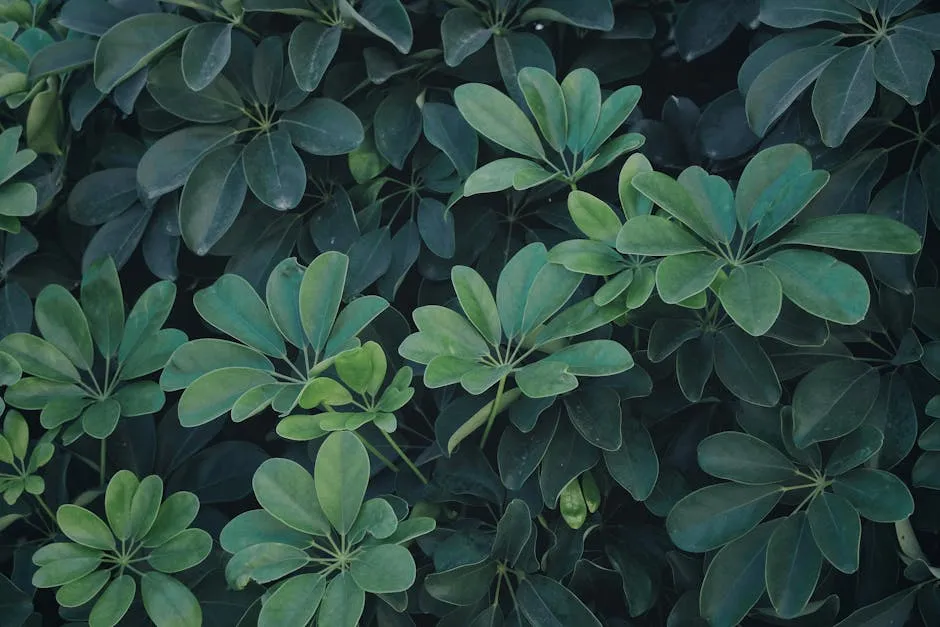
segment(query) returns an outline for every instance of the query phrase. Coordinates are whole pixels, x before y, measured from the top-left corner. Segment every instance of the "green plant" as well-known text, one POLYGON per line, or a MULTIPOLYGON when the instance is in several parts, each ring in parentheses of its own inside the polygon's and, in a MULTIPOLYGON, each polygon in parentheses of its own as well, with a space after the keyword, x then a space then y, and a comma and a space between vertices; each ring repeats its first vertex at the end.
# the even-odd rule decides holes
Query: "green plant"
POLYGON ((65 504, 56 511, 56 522, 61 531, 71 542, 54 542, 33 553, 33 561, 38 568, 32 579, 33 585, 42 588, 57 588, 56 599, 62 607, 78 607, 94 601, 88 621, 94 627, 118 624, 136 597, 139 576, 141 597, 148 616, 156 625, 201 625, 202 612, 198 601, 185 585, 171 575, 197 566, 207 557, 212 547, 212 538, 205 530, 189 527, 199 511, 199 500, 190 492, 177 492, 163 500, 163 484, 159 477, 152 475, 139 480, 131 471, 123 470, 112 476, 105 493, 105 509, 107 523, 86 508, 65 504))
POLYGON ((374 594, 400 613, 407 605, 407 591, 415 581, 417 567, 405 544, 435 529, 435 520, 423 516, 401 517, 385 498, 364 499, 369 481, 369 456, 363 444, 350 432, 338 431, 327 436, 317 454, 313 477, 298 463, 283 459, 271 459, 260 466, 253 479, 254 494, 264 509, 245 512, 228 524, 220 537, 223 548, 234 555, 226 567, 226 577, 234 586, 245 587, 250 580, 264 584, 277 582, 266 596, 258 620, 258 625, 307 625, 316 615, 317 625, 358 625, 367 593, 374 594))

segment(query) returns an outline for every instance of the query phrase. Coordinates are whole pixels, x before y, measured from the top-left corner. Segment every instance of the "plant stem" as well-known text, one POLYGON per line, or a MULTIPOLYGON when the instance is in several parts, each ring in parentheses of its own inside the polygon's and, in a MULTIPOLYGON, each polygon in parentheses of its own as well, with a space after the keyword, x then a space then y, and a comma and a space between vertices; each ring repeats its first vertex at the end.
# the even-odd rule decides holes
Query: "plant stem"
POLYGON ((56 517, 49 506, 45 503, 39 495, 34 495, 35 499, 41 507, 44 512, 48 515, 52 523, 54 528, 57 526, 56 517))
POLYGON ((507 375, 504 375, 500 380, 498 386, 495 399, 492 403, 487 421, 480 443, 480 449, 484 448, 486 442, 495 420, 496 415, 502 410, 501 403, 506 383, 507 375))
POLYGON ((101 440, 99 458, 99 484, 103 487, 105 483, 106 473, 106 468, 107 440, 105 438, 101 440))
POLYGON ((419 479, 424 485, 429 484, 428 480, 425 476, 402 450, 388 433, 382 430, 380 431, 388 442, 405 463, 419 479))
POLYGON ((376 457, 391 470, 394 472, 400 472, 396 465, 371 444, 367 439, 357 432, 354 432, 369 452, 376 457))

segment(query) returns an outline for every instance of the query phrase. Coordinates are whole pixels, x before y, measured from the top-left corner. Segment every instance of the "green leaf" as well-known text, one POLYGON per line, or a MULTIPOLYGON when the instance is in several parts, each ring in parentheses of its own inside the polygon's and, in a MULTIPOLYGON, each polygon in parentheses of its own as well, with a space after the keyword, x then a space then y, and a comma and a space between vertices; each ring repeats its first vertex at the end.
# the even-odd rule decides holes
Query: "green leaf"
POLYGON ((326 252, 314 259, 306 269, 300 287, 300 314, 304 332, 312 347, 315 355, 321 353, 325 347, 338 312, 342 297, 350 258, 338 252, 326 252))
POLYGON ((145 611, 156 627, 199 627, 202 623, 202 611, 198 601, 186 586, 173 577, 157 572, 147 572, 141 578, 141 594, 145 611))
POLYGON ((346 431, 340 431, 330 434, 321 446, 317 455, 314 472, 314 478, 317 496, 323 510, 333 527, 343 534, 347 533, 352 527, 358 514, 369 482, 370 468, 369 456, 364 446, 355 435, 346 431))
POLYGON ((517 79, 527 105, 532 112, 540 129, 548 144, 558 151, 564 150, 567 141, 568 129, 568 120, 564 93, 552 74, 538 67, 525 67, 518 72, 517 79))
POLYGON ((93 264, 84 272, 81 285, 81 294, 82 308, 87 318, 92 336, 102 355, 108 358, 116 352, 124 332, 125 316, 123 295, 120 282, 114 261, 108 257, 93 264))
POLYGON ((187 86, 194 91, 199 91, 207 87, 220 74, 231 56, 233 24, 213 22, 205 22, 194 27, 187 35, 181 51, 181 71, 187 86))
POLYGON ((719 292, 719 298, 723 307, 736 324, 752 336, 761 336, 768 332, 778 318, 782 305, 782 288, 780 282, 772 272, 758 265, 735 266, 727 280, 722 283, 719 292))
POLYGON ((347 343, 388 308, 389 304, 386 300, 380 297, 371 295, 358 297, 341 310, 336 318, 325 349, 325 356, 330 357, 347 348, 347 343))
POLYGON ((721 549, 709 564, 700 592, 699 611, 710 625, 725 626, 737 625, 760 599, 766 589, 764 576, 768 543, 778 525, 778 520, 763 524, 721 549))
POLYGON ((858 569, 861 532, 861 525, 858 513, 844 497, 824 491, 812 500, 807 510, 807 518, 817 545, 824 556, 836 569, 847 574, 853 573, 858 569))
POLYGON ((848 134, 865 115, 874 101, 876 86, 874 64, 876 55, 872 46, 861 45, 848 48, 833 58, 820 74, 812 95, 812 109, 820 129, 821 136, 825 145, 835 147, 841 145, 848 134))
POLYGON ((452 605, 463 606, 471 606, 489 591, 492 581, 496 577, 497 569, 497 563, 489 558, 479 562, 461 565, 447 570, 439 570, 428 575, 425 580, 425 588, 431 597, 452 605))
POLYGON ((167 112, 188 121, 211 124, 237 120, 244 117, 242 99, 237 89, 225 75, 219 75, 206 87, 199 91, 192 91, 186 83, 182 70, 182 62, 178 55, 173 54, 165 57, 147 73, 147 90, 151 97, 167 112))
POLYGON ((780 281, 785 296, 804 311, 824 319, 847 325, 857 324, 863 319, 868 309, 870 298, 867 282, 856 269, 826 254, 814 251, 793 249, 776 252, 766 259, 765 266, 775 274, 780 281))
POLYGON ((415 91, 409 86, 393 89, 379 105, 373 117, 373 131, 375 144, 379 154, 398 170, 402 169, 409 154, 416 144, 421 134, 422 124, 422 114, 415 100, 415 91))
POLYGON ((568 129, 567 133, 566 146, 573 153, 577 154, 586 146, 594 131, 600 118, 601 106, 601 91, 598 77, 592 72, 584 68, 578 68, 569 73, 563 80, 561 85, 566 107, 568 129))
POLYGON ((417 221, 419 232, 428 249, 437 256, 448 260, 454 256, 456 243, 454 216, 441 202, 431 198, 423 198, 418 202, 417 221))
MULTIPOLYGON (((306 189, 307 175, 303 161, 291 143, 289 135, 284 130, 260 134, 245 146, 239 166, 243 169, 244 179, 251 190, 264 204, 279 211, 285 211, 298 206, 306 189)), ((239 203, 235 203, 236 209, 239 203)))
POLYGON ((512 187, 516 175, 526 169, 538 166, 532 162, 522 158, 503 158, 488 163, 473 172, 464 183, 463 195, 468 196, 499 191, 512 187))
POLYGON ((139 539, 149 534, 159 516, 163 494, 163 482, 158 475, 149 475, 140 481, 131 501, 129 513, 128 524, 131 537, 139 539))
MULTIPOLYGON (((142 545, 150 549, 161 545, 170 540, 189 526, 195 518, 199 509, 199 499, 191 492, 180 491, 172 493, 159 507, 158 512, 151 526, 142 540, 142 545)), ((143 533, 145 525, 142 525, 139 533, 143 533)))
POLYGON ((120 622, 130 607, 136 594, 137 586, 133 577, 129 574, 124 574, 112 581, 104 591, 95 603, 89 616, 89 625, 105 627, 112 627, 120 622))
POLYGON ((884 436, 880 430, 870 425, 864 424, 840 440, 828 458, 825 469, 825 474, 831 478, 845 473, 864 463, 880 451, 884 442, 884 436))
POLYGON ((201 376, 188 386, 179 400, 178 411, 180 423, 186 427, 196 427, 207 423, 230 411, 235 403, 245 392, 259 385, 275 383, 275 379, 266 372, 244 367, 229 367, 215 370, 201 376))
POLYGON ((107 525, 97 516, 85 508, 69 504, 60 506, 56 513, 56 521, 60 529, 68 538, 77 543, 91 548, 103 550, 113 550, 116 546, 115 539, 107 525))
POLYGON ((479 50, 488 42, 492 35, 492 30, 486 26, 474 10, 459 7, 448 10, 441 21, 441 39, 443 46, 445 62, 449 67, 457 67, 468 57, 479 50))
POLYGON ((748 123, 757 135, 764 136, 770 128, 810 84, 817 79, 826 67, 844 48, 822 45, 795 50, 777 59, 755 78, 746 94, 745 107, 748 123))
POLYGON ((380 345, 373 341, 369 341, 360 348, 340 355, 336 358, 335 367, 340 378, 348 387, 361 395, 366 394, 375 396, 385 377, 387 370, 387 362, 385 354, 380 345))
POLYGON ((90 370, 94 357, 92 338, 87 320, 78 302, 67 290, 59 285, 52 284, 44 288, 36 299, 34 314, 36 324, 46 341, 50 342, 66 355, 73 364, 86 371, 90 370))
POLYGON ((353 580, 362 590, 376 594, 399 592, 403 592, 409 589, 415 581, 416 571, 414 560, 407 549, 397 544, 382 544, 364 549, 350 566, 349 573, 353 580))
POLYGON ((897 476, 885 471, 860 467, 834 479, 833 486, 835 493, 846 498, 860 515, 875 522, 897 522, 905 519, 914 512, 914 501, 906 485, 897 476))
POLYGON ((642 95, 642 90, 639 86, 631 85, 618 89, 605 99, 602 104, 599 118, 594 130, 583 149, 582 153, 587 157, 596 153, 601 147, 621 126, 635 109, 642 95))
POLYGON ((804 245, 855 251, 904 254, 915 254, 921 250, 921 239, 917 232, 905 225, 886 216, 861 214, 846 214, 822 217, 800 225, 789 231, 780 243, 804 245))
POLYGON ((837 624, 836 627, 878 627, 882 625, 902 624, 908 620, 917 598, 917 593, 923 589, 919 586, 912 586, 893 594, 877 602, 858 609, 837 624))
POLYGON ((72 543, 52 543, 42 547, 33 554, 33 563, 40 567, 33 575, 31 579, 32 584, 39 588, 48 588, 61 586, 81 579, 96 570, 101 562, 102 552, 72 543))
POLYGON ((650 434, 639 420, 627 418, 623 420, 621 427, 623 442, 617 451, 604 451, 603 455, 606 466, 612 478, 625 489, 638 501, 645 501, 652 493, 659 474, 659 463, 650 434))
POLYGON ((820 574, 823 558, 813 537, 806 514, 802 512, 797 512, 781 521, 773 533, 767 546, 766 566, 765 571, 767 591, 775 609, 782 618, 793 618, 801 615, 813 594, 820 574))
POLYGON ((176 285, 169 281, 161 281, 147 288, 133 306, 128 316, 125 326, 124 335, 121 341, 118 352, 118 358, 120 362, 126 362, 160 329, 167 319, 174 304, 176 293, 176 285))
POLYGON ((339 4, 342 14, 347 16, 351 15, 359 24, 377 36, 393 44, 400 53, 407 54, 411 48, 413 36, 412 26, 406 8, 397 0, 364 0, 360 3, 356 3, 356 8, 346 0, 339 0, 339 4))
POLYGON ((372 538, 385 540, 395 533, 399 525, 398 518, 395 511, 385 498, 373 498, 364 502, 356 521, 349 535, 349 542, 355 544, 364 539, 368 533, 372 538))
POLYGON ((879 42, 874 51, 874 76, 881 85, 900 96, 911 105, 919 105, 924 101, 928 85, 935 66, 934 56, 927 44, 915 35, 902 32, 895 32, 879 42))
POLYGON ((317 619, 318 627, 357 627, 364 608, 365 600, 365 593, 353 580, 348 571, 343 571, 329 582, 322 600, 317 619))
POLYGON ((153 200, 184 185, 196 165, 201 161, 203 157, 214 149, 232 143, 237 132, 230 127, 219 125, 208 125, 204 126, 190 126, 164 136, 152 144, 144 154, 137 167, 137 181, 145 198, 153 200))
POLYGON ((465 266, 454 266, 451 271, 451 279, 460 304, 471 323, 491 345, 498 346, 501 339, 501 330, 499 314, 496 303, 492 293, 483 278, 473 269, 465 266))
POLYGON ((778 3, 768 2, 761 2, 760 21, 768 25, 786 29, 802 27, 822 21, 851 24, 857 21, 860 17, 858 10, 845 0, 786 0, 778 3))
POLYGON ((170 13, 146 13, 125 19, 108 30, 100 39, 96 50, 94 68, 94 85, 103 93, 108 93, 119 84, 143 68, 162 52, 171 46, 196 25, 192 20, 170 13))
POLYGON ((680 499, 669 513, 666 522, 666 528, 674 544, 681 549, 692 552, 704 552, 718 548, 742 536, 755 527, 774 507, 783 495, 778 485, 751 486, 723 483, 702 488, 680 499))
POLYGON ((105 439, 113 433, 117 426, 122 410, 120 403, 114 397, 94 402, 83 411, 81 419, 82 430, 89 435, 97 439, 105 439))
POLYGON ((571 591, 555 581, 542 575, 533 574, 520 581, 516 597, 518 608, 532 625, 560 627, 569 625, 590 626, 600 627, 601 623, 571 591))
POLYGON ((569 193, 567 201, 568 210, 573 220, 580 230, 591 239, 613 246, 617 243, 617 237, 623 225, 613 210, 604 202, 592 195, 585 192, 575 190, 569 193))
POLYGON ((201 563, 210 554, 212 547, 212 537, 205 531, 201 529, 188 529, 181 532, 166 542, 155 548, 148 557, 148 562, 154 569, 163 573, 174 573, 184 571, 201 563))
POLYGON ((125 541, 132 537, 133 531, 131 517, 131 507, 134 496, 140 483, 134 473, 128 470, 120 470, 111 478, 105 493, 105 511, 109 525, 118 540, 125 541))
POLYGON ((698 462, 703 471, 715 477, 744 484, 757 485, 780 483, 793 479, 795 475, 796 469, 786 456, 769 444, 753 436, 744 433, 729 431, 710 436, 699 443, 698 450, 698 462))
POLYGON ((736 327, 727 327, 717 334, 715 345, 715 372, 726 388, 739 398, 750 403, 765 407, 774 407, 780 399, 781 387, 774 367, 758 341, 736 327))
POLYGON ((616 242, 617 250, 623 254, 662 256, 674 255, 705 250, 705 246, 693 235, 678 223, 660 216, 650 215, 640 215, 629 220, 624 224, 617 237, 616 242))
POLYGON ((509 97, 492 87, 482 84, 472 83, 460 85, 454 92, 455 103, 462 116, 477 132, 494 142, 514 152, 537 159, 545 159, 545 153, 538 135, 526 116, 509 97))
POLYGON ((202 318, 217 329, 268 355, 283 357, 286 353, 284 342, 263 302, 247 280, 236 274, 224 274, 212 285, 197 292, 193 298, 193 304, 202 318))
POLYGON ((279 121, 288 132, 295 146, 313 155, 322 156, 342 155, 351 152, 363 142, 364 130, 361 122, 355 113, 342 104, 334 100, 323 98, 313 98, 284 114, 279 121))
POLYGON ((712 236, 718 241, 725 243, 730 243, 735 233, 736 227, 734 207, 734 196, 730 186, 727 181, 719 176, 708 175, 706 171, 696 165, 685 169, 679 176, 677 180, 693 200, 696 207, 702 214, 712 236))
POLYGON ((252 544, 238 551, 226 564, 225 574, 227 581, 237 589, 244 588, 252 580, 262 583, 267 583, 281 578, 309 564, 309 556, 301 549, 294 546, 276 542, 265 542, 260 544, 252 544))
POLYGON ((313 478, 302 466, 288 459, 272 458, 264 462, 255 473, 252 480, 253 489, 259 504, 275 518, 292 528, 314 535, 326 535, 329 531, 329 523, 319 505, 313 478))
POLYGON ((111 579, 111 571, 97 570, 61 587, 56 593, 56 602, 62 607, 79 607, 91 601, 104 587, 111 579))
POLYGON ((184 188, 180 201, 180 228, 182 236, 188 247, 202 257, 223 237, 238 216, 245 198, 247 187, 242 160, 243 150, 241 146, 226 146, 215 150, 202 159, 192 172, 184 188))
POLYGON ((307 573, 292 577, 279 586, 267 599, 262 606, 258 621, 258 627, 281 627, 285 625, 305 625, 309 624, 319 606, 326 587, 326 579, 318 573, 307 573))
POLYGON ((288 46, 288 56, 291 68, 298 86, 305 91, 311 92, 316 89, 333 59, 338 48, 341 37, 342 29, 337 26, 327 26, 311 20, 305 20, 300 23, 291 34, 288 46))
POLYGON ((625 265, 622 257, 608 245, 598 241, 582 239, 564 241, 555 246, 549 253, 549 262, 558 264, 573 272, 595 276, 608 276, 616 274, 624 270, 625 265))
POLYGON ((703 216, 693 196, 688 192, 684 186, 674 179, 660 172, 640 172, 633 177, 632 185, 655 204, 661 207, 672 216, 684 224, 699 236, 707 240, 714 240, 723 239, 723 235, 715 232, 713 227, 703 216))
POLYGON ((838 360, 819 365, 805 376, 797 386, 793 396, 793 441, 801 449, 813 443, 836 439, 852 432, 862 424, 878 396, 879 376, 875 369, 860 361, 838 360))
MULTIPOLYGON (((476 167, 479 145, 478 136, 471 126, 466 122, 455 107, 447 104, 432 102, 426 102, 421 109, 423 120, 423 132, 427 141, 444 152, 454 165, 461 178, 468 178, 476 167)), ((505 187, 511 186, 512 176, 509 176, 505 187)), ((455 9, 446 14, 444 20, 452 13, 462 9, 455 9)), ((471 195, 465 188, 464 195, 471 195)))
POLYGON ((696 295, 708 288, 725 265, 726 261, 709 252, 692 252, 672 255, 662 260, 656 268, 656 283, 659 294, 663 301, 668 304, 676 304, 696 295))
POLYGON ((564 401, 568 416, 572 424, 584 439, 604 451, 615 451, 621 448, 622 443, 621 430, 621 411, 619 395, 611 388, 595 388, 578 391, 566 396, 564 401))
POLYGON ((0 340, 0 350, 15 359, 24 372, 53 382, 79 382, 81 378, 75 367, 65 354, 52 344, 38 337, 24 333, 13 333, 0 340))

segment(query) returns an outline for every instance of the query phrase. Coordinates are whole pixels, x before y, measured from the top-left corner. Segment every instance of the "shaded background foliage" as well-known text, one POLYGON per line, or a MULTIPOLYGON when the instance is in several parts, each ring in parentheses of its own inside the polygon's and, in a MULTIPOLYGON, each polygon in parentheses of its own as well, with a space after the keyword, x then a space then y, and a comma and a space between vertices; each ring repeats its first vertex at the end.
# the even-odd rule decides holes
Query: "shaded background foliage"
POLYGON ((940 276, 932 244, 940 218, 940 116, 934 66, 940 43, 940 12, 919 0, 418 0, 211 0, 9 0, 0 5, 0 382, 5 410, 0 448, 0 624, 318 625, 831 625, 940 624, 938 517, 940 478, 940 276))

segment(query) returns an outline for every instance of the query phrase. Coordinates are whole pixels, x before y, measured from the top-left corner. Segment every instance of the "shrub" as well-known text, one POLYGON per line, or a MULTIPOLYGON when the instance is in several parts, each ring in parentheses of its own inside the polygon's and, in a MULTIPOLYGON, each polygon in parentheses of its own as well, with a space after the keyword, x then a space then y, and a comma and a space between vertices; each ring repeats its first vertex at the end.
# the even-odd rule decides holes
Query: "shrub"
POLYGON ((940 117, 934 53, 940 48, 940 12, 917 0, 567 0, 408 2, 397 0, 12 0, 0 6, 0 527, 0 624, 318 627, 441 625, 728 627, 758 625, 863 627, 940 624, 940 499, 940 271, 930 245, 940 222, 940 117))

